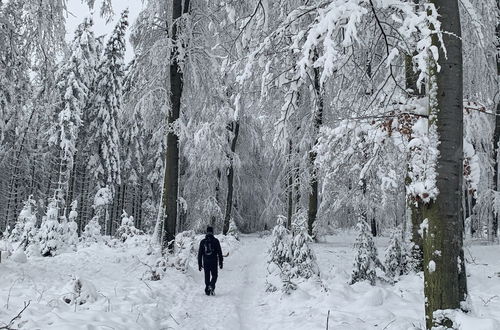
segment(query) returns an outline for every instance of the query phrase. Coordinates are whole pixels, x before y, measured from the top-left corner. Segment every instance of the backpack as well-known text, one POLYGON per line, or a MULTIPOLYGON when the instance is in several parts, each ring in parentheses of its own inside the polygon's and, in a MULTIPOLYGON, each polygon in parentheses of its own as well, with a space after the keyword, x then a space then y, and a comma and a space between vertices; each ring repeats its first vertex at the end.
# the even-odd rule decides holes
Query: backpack
POLYGON ((211 240, 205 240, 204 247, 204 255, 207 256, 212 256, 213 252, 214 254, 213 241, 211 240))

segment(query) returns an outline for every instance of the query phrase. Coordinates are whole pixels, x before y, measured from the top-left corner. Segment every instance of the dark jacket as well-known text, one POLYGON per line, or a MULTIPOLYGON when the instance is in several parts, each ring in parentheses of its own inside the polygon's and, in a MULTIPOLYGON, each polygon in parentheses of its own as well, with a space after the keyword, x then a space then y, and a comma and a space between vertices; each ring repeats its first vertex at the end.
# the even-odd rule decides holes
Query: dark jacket
POLYGON ((207 234, 206 236, 200 243, 198 254, 198 264, 200 268, 203 266, 207 267, 208 265, 217 267, 217 262, 222 269, 223 261, 223 257, 221 248, 219 240, 211 234, 207 234))

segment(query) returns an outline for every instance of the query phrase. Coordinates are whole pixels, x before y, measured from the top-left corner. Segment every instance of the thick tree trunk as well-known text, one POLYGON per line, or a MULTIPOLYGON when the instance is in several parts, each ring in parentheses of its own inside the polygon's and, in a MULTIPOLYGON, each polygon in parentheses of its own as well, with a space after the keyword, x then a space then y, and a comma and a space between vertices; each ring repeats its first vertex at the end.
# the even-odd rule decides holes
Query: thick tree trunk
POLYGON ((423 208, 423 217, 428 220, 428 228, 424 237, 424 291, 426 299, 425 309, 426 313, 426 325, 428 330, 437 325, 451 326, 451 321, 446 318, 438 323, 434 318, 433 313, 438 310, 451 309, 460 309, 462 301, 466 299, 465 266, 462 249, 463 244, 461 211, 461 201, 463 174, 463 86, 461 31, 458 4, 458 0, 433 0, 438 9, 442 26, 442 30, 447 32, 443 37, 447 53, 446 57, 438 43, 437 36, 433 34, 433 44, 439 48, 439 58, 438 63, 441 69, 438 73, 436 63, 431 63, 430 69, 429 94, 431 110, 430 121, 436 124, 440 143, 438 147, 440 153, 437 166, 437 187, 439 191, 439 195, 423 208))
POLYGON ((170 100, 171 108, 167 116, 167 143, 165 173, 163 191, 163 225, 162 246, 172 252, 174 247, 173 243, 175 238, 177 223, 178 191, 179 185, 179 136, 174 132, 173 127, 174 123, 179 119, 183 86, 183 74, 178 62, 179 51, 177 43, 178 35, 178 20, 182 14, 188 13, 189 9, 189 0, 173 0, 172 9, 172 18, 173 22, 171 39, 174 46, 171 55, 172 57, 170 67, 170 100))
MULTIPOLYGON (((499 147, 500 137, 500 98, 497 104, 495 122, 495 127, 493 140, 494 156, 494 167, 493 186, 495 191, 498 192, 500 191, 499 178, 498 173, 499 169, 500 145, 499 147)), ((498 227, 499 215, 494 212, 493 217, 493 234, 495 238, 498 237, 498 227)), ((496 58, 497 66, 497 75, 500 80, 500 42, 497 45, 497 54, 496 58)), ((498 23, 496 30, 497 40, 500 40, 500 23, 498 23)), ((500 1, 497 0, 497 6, 500 11, 500 1)))
POLYGON ((234 173, 233 156, 236 149, 236 145, 239 133, 239 121, 234 121, 231 126, 231 130, 233 133, 233 138, 231 143, 231 147, 230 164, 228 169, 227 180, 227 186, 228 184, 227 192, 226 205, 226 209, 223 226, 223 234, 226 235, 229 229, 229 227, 231 216, 232 206, 233 208, 234 173))
MULTIPOLYGON (((317 153, 313 150, 309 151, 310 171, 310 187, 308 211, 308 232, 311 237, 314 237, 313 228, 317 217, 319 196, 317 174, 315 162, 316 161, 317 153)), ((315 111, 313 118, 313 125, 316 137, 323 122, 323 113, 324 103, 322 89, 320 85, 320 73, 318 68, 314 68, 314 86, 316 97, 315 111)), ((317 143, 317 137, 313 146, 314 147, 317 143)))

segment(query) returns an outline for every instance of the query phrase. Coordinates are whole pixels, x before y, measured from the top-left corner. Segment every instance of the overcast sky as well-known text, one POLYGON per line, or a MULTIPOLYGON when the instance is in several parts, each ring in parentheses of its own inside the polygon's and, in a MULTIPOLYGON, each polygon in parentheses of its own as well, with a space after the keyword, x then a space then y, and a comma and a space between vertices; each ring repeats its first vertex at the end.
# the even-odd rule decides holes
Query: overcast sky
MULTIPOLYGON (((99 36, 105 34, 109 36, 118 20, 122 11, 127 8, 129 8, 129 23, 132 25, 136 18, 143 7, 143 0, 113 0, 113 6, 114 16, 112 21, 106 25, 105 19, 101 18, 99 14, 100 8, 100 0, 96 0, 96 3, 93 16, 86 4, 82 4, 81 0, 68 0, 67 7, 69 12, 66 19, 67 21, 67 33, 66 38, 69 42, 72 40, 76 27, 82 22, 83 18, 92 15, 94 19, 94 29, 96 36, 99 36)), ((133 54, 130 44, 128 43, 129 33, 127 31, 127 49, 125 57, 126 62, 131 61, 133 54)))

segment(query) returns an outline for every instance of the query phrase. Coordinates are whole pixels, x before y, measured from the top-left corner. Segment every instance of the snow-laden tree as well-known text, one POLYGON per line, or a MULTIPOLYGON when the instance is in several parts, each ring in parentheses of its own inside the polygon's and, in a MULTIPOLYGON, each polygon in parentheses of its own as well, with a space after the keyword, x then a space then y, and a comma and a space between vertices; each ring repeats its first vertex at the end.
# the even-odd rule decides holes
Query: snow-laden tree
POLYGON ((96 43, 91 30, 93 25, 92 18, 85 18, 83 22, 76 29, 74 38, 70 46, 70 52, 68 57, 64 61, 63 65, 56 73, 56 84, 60 94, 60 101, 55 113, 55 124, 52 128, 52 135, 49 140, 50 144, 55 145, 59 160, 58 197, 65 205, 64 200, 67 196, 71 171, 74 165, 74 160, 77 147, 80 127, 83 123, 82 119, 85 109, 91 97, 92 87, 95 77, 94 69, 97 61, 96 52, 96 43))
POLYGON ((313 239, 308 235, 307 228, 307 220, 303 214, 299 213, 292 221, 292 230, 293 236, 291 242, 291 248, 292 258, 291 262, 292 268, 292 273, 294 277, 299 277, 308 279, 314 276, 319 276, 319 268, 317 264, 315 253, 308 244, 313 239))
MULTIPOLYGON (((104 234, 106 234, 106 228, 108 228, 111 221, 109 211, 109 206, 112 202, 113 196, 111 189, 107 186, 106 187, 100 188, 95 195, 94 202, 92 206, 94 210, 94 216, 90 222, 85 227, 85 228, 93 221, 99 223, 99 232, 101 229, 101 224, 104 225, 104 234)), ((94 235, 97 227, 94 223, 90 229, 92 230, 91 235, 94 235)))
POLYGON ((99 223, 99 217, 95 216, 86 224, 83 232, 82 233, 82 237, 84 241, 88 243, 92 243, 101 242, 102 240, 101 227, 99 223))
POLYGON ((60 224, 58 220, 59 216, 58 215, 59 211, 57 199, 52 199, 49 203, 47 207, 46 215, 42 217, 42 220, 40 228, 38 232, 38 239, 40 247, 40 251, 41 255, 45 257, 50 256, 55 256, 58 252, 62 245, 60 230, 60 224))
POLYGON ((20 242, 20 245, 24 248, 34 241, 36 237, 37 230, 36 225, 37 218, 36 217, 36 203, 30 195, 27 200, 24 204, 23 208, 20 213, 15 226, 13 230, 11 231, 9 239, 15 242, 20 242))
POLYGON ((235 219, 231 219, 228 230, 227 235, 232 236, 236 239, 239 240, 239 231, 237 226, 234 220, 235 219))
POLYGON ((282 291, 288 294, 289 293, 296 288, 296 284, 292 280, 294 276, 293 265, 292 237, 290 231, 286 229, 285 225, 286 221, 286 217, 279 215, 277 221, 277 223, 272 232, 272 241, 268 253, 269 253, 268 264, 268 275, 266 281, 266 291, 271 292, 275 292, 280 286, 282 291))
MULTIPOLYGON (((125 35, 128 24, 128 11, 125 9, 107 42, 102 60, 99 65, 96 80, 96 93, 89 109, 89 119, 90 125, 87 136, 89 147, 91 154, 88 167, 95 181, 95 191, 106 186, 114 193, 116 184, 120 184, 120 152, 119 133, 117 125, 118 115, 122 105, 122 88, 124 72, 125 35)), ((111 230, 110 221, 104 231, 109 234, 111 230)))
POLYGON ((132 216, 128 216, 128 215, 124 210, 121 216, 121 224, 119 228, 117 229, 116 233, 116 237, 123 242, 124 242, 129 238, 138 235, 142 234, 142 232, 135 227, 134 224, 134 220, 132 216))
POLYGON ((355 252, 355 256, 350 283, 351 284, 358 282, 367 280, 371 285, 375 285, 377 277, 376 270, 377 266, 382 266, 378 258, 378 253, 371 232, 370 228, 366 222, 361 218, 357 225, 358 235, 354 244, 355 252))
POLYGON ((389 244, 385 251, 384 267, 386 276, 391 279, 395 279, 404 273, 406 269, 406 261, 405 250, 402 245, 401 238, 401 232, 397 230, 393 230, 391 234, 389 244))
POLYGON ((27 201, 24 202, 24 206, 19 215, 15 225, 11 231, 8 239, 12 242, 16 242, 21 241, 21 237, 24 231, 25 225, 29 222, 33 220, 33 217, 35 217, 35 223, 36 221, 35 210, 36 202, 32 198, 32 196, 29 196, 27 201))
POLYGON ((269 256, 268 263, 274 263, 280 267, 283 267, 284 264, 290 264, 292 260, 291 240, 292 238, 290 233, 284 225, 287 220, 282 216, 278 216, 277 223, 272 232, 272 241, 271 246, 269 250, 269 256))
POLYGON ((76 200, 71 203, 71 210, 69 214, 68 218, 64 227, 65 229, 62 236, 63 243, 72 250, 76 252, 78 241, 79 241, 78 236, 78 226, 76 222, 78 215, 77 211, 78 205, 76 200))

